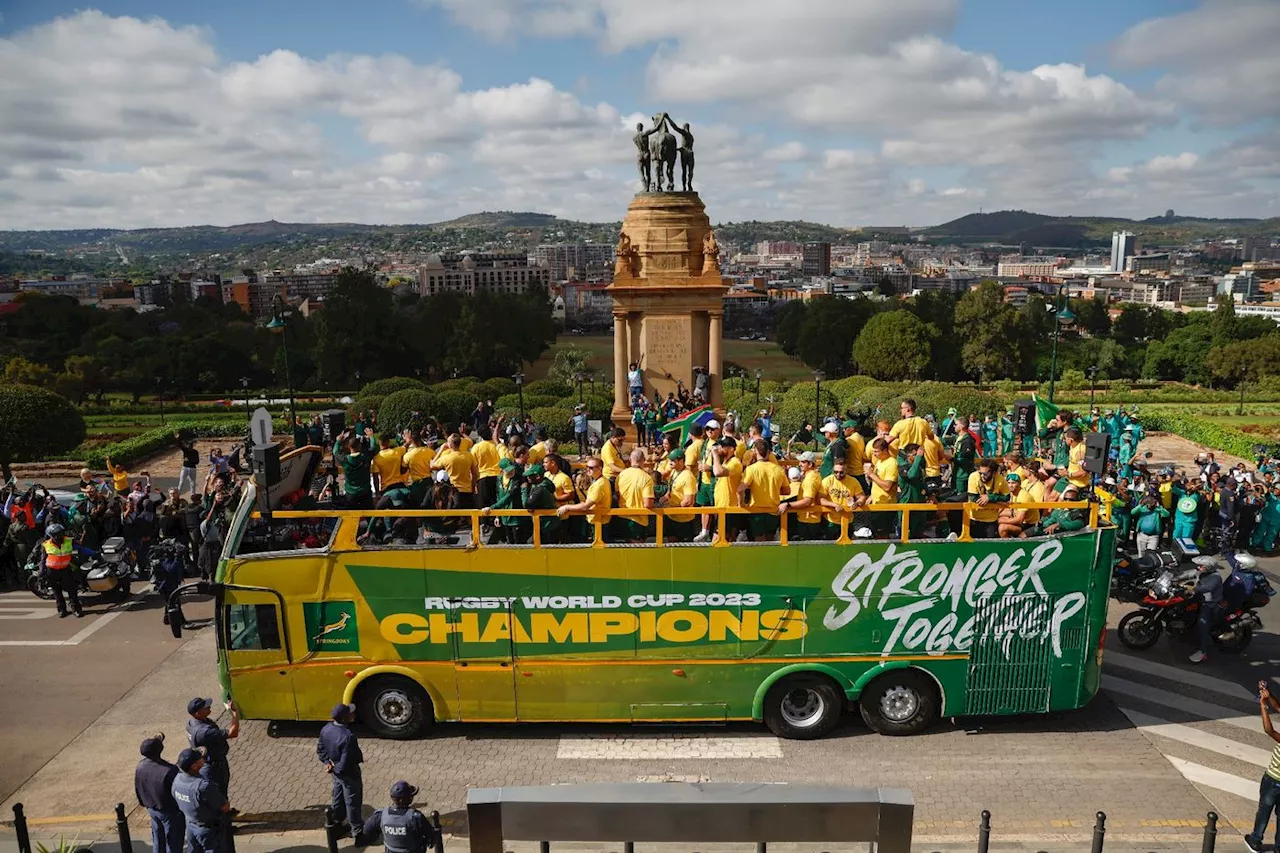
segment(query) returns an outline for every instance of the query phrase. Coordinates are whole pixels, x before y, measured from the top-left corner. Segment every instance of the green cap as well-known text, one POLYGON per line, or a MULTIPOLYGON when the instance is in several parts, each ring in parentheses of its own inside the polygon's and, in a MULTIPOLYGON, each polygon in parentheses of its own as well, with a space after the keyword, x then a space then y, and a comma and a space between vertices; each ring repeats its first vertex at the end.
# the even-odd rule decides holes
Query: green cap
POLYGON ((842 424, 842 428, 847 429, 857 429, 857 423, 852 420, 845 420, 842 424))
POLYGON ((504 471, 509 471, 516 465, 512 458, 508 457, 500 460, 497 467, 504 471))
POLYGON ((545 475, 545 470, 544 465, 537 463, 525 467, 524 471, 525 477, 540 477, 545 475))
POLYGON ((1020 483, 1022 479, 1020 475, 1016 473, 1010 473, 1006 475, 1006 481, 1011 483, 1016 482, 1020 483))
POLYGON ((673 449, 668 455, 668 460, 673 461, 685 459, 685 451, 682 449, 673 449))

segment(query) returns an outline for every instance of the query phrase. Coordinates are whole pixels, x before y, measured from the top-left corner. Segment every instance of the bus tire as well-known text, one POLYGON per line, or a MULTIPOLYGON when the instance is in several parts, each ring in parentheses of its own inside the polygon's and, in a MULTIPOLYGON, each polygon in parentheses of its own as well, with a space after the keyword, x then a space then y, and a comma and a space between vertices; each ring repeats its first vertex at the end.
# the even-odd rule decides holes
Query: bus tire
POLYGON ((927 674, 911 669, 899 669, 889 671, 873 680, 862 692, 859 698, 859 708, 862 718, 869 728, 880 734, 899 736, 919 733, 935 722, 939 717, 940 699, 936 685, 927 674))
POLYGON ((411 739, 423 733, 433 720, 433 708, 430 698, 422 688, 410 678, 397 675, 382 675, 371 678, 359 686, 356 696, 358 718, 377 736, 392 739, 411 739))
POLYGON ((764 700, 763 717, 766 726, 777 736, 789 739, 806 740, 820 738, 829 733, 839 724, 845 705, 845 694, 831 678, 815 673, 798 673, 784 677, 771 686, 764 700))

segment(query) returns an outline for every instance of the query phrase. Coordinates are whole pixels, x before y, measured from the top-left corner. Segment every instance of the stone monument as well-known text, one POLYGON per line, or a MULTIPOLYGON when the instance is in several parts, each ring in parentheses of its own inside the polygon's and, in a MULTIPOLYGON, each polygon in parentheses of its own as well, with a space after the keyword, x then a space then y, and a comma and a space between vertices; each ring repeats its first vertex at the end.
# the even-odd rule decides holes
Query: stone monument
POLYGON ((609 290, 613 300, 615 401, 611 419, 635 438, 627 373, 634 362, 642 372, 644 392, 652 400, 655 390, 664 398, 682 382, 692 395, 696 387, 695 367, 707 373, 707 403, 722 410, 722 353, 724 285, 720 269, 719 247, 701 199, 693 189, 693 138, 687 124, 680 128, 664 113, 654 117, 653 130, 638 126, 635 141, 643 190, 632 199, 618 238, 614 278, 609 290), (681 191, 673 191, 677 150, 681 156, 681 191))

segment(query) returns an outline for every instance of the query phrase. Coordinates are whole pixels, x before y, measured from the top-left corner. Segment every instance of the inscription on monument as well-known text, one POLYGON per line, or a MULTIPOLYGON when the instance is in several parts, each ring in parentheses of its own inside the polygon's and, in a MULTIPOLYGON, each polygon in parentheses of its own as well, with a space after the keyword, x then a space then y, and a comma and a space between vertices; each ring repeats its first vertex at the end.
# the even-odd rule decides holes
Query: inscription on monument
POLYGON ((655 318, 646 316, 644 323, 645 343, 645 367, 661 375, 669 373, 674 377, 689 380, 685 375, 689 369, 690 360, 691 318, 687 317, 676 318, 672 317, 655 318))

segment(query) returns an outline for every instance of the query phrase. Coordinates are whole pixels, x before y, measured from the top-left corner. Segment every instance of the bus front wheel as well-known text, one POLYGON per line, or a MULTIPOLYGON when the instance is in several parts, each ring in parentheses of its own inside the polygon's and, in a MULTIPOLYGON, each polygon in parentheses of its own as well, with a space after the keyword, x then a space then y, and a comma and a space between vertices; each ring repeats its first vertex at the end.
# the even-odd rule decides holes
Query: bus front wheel
POLYGON ((359 717, 377 736, 392 739, 408 739, 420 735, 432 721, 433 715, 430 698, 417 683, 406 677, 393 676, 377 676, 360 685, 356 698, 359 717))
POLYGON ((768 728, 779 737, 804 740, 820 738, 833 730, 839 723, 844 707, 844 694, 829 677, 812 673, 800 673, 784 677, 770 687, 764 702, 763 719, 768 728))
POLYGON ((865 723, 875 732, 885 735, 910 735, 924 730, 938 718, 940 703, 936 686, 929 677, 918 671, 900 669, 888 672, 876 678, 863 690, 859 700, 860 713, 865 723))

